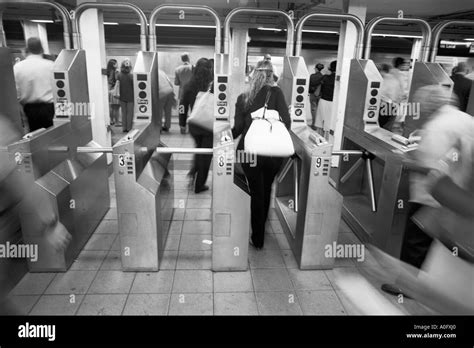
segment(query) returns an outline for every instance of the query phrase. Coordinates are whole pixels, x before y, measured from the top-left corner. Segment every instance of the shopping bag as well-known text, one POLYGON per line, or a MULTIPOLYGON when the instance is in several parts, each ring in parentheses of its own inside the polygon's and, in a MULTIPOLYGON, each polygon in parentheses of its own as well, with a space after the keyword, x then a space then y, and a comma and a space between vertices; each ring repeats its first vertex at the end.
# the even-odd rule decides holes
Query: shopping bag
POLYGON ((213 131, 214 119, 214 96, 209 90, 205 92, 199 92, 197 96, 192 110, 188 119, 188 123, 199 126, 209 131, 213 131))
POLYGON ((246 152, 263 156, 284 157, 291 157, 295 152, 293 142, 290 135, 283 122, 281 122, 279 113, 275 110, 268 110, 268 101, 270 97, 271 91, 269 91, 266 97, 265 106, 251 113, 252 118, 253 120, 246 134, 244 141, 244 148, 246 152))

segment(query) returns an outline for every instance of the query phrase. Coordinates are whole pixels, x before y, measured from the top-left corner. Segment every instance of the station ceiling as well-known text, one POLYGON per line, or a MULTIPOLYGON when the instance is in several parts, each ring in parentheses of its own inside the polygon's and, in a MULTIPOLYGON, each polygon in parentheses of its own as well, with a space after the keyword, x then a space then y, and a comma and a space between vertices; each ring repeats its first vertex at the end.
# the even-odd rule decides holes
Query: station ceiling
MULTIPOLYGON (((376 16, 385 16, 396 17, 401 9, 406 17, 417 17, 425 19, 433 25, 443 19, 457 19, 474 20, 474 0, 350 0, 354 3, 367 3, 367 21, 376 16)), ((128 0, 143 10, 148 17, 155 7, 162 4, 171 4, 176 5, 180 3, 206 5, 216 10, 222 19, 233 9, 237 7, 247 7, 279 9, 285 11, 294 10, 295 22, 305 14, 313 11, 318 12, 341 13, 343 0, 128 0)), ((285 28, 286 26, 282 18, 271 16, 257 16, 239 15, 233 20, 232 25, 241 25, 253 28, 263 27, 270 28, 285 28)), ((12 6, 4 14, 4 20, 25 19, 59 19, 51 10, 40 10, 36 7, 18 7, 12 6)), ((138 20, 127 11, 106 11, 104 15, 104 22, 134 25, 138 20)), ((377 27, 379 33, 385 33, 419 35, 419 28, 414 26, 388 24, 377 27)), ((462 37, 474 37, 474 28, 460 26, 447 29, 444 34, 453 40, 462 37)), ((187 24, 200 25, 209 25, 213 23, 209 15, 200 13, 190 13, 185 15, 187 24)), ((307 21, 307 29, 337 31, 339 30, 339 23, 333 22, 323 22, 307 21)), ((180 24, 177 14, 172 12, 162 12, 158 18, 158 23, 169 24, 180 24)), ((71 10, 84 0, 56 0, 71 10)), ((114 31, 119 36, 121 30, 127 32, 128 28, 121 26, 114 31)), ((96 2, 109 2, 100 0, 96 2)), ((119 0, 117 2, 127 2, 119 0)))

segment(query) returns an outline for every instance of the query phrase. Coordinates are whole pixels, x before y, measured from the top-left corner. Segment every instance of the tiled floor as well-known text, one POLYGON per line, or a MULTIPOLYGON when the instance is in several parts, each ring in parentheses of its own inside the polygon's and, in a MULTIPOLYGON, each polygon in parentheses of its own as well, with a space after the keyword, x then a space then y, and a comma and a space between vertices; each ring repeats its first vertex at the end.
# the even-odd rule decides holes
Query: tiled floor
MULTIPOLYGON (((363 276, 378 290, 381 283, 370 275, 370 269, 377 266, 374 260, 367 252, 364 262, 359 262, 355 259, 337 259, 333 270, 300 271, 274 210, 270 212, 264 250, 249 249, 249 270, 245 272, 211 272, 211 246, 201 241, 212 238, 212 228, 210 218, 211 196, 208 191, 197 195, 187 189, 188 184, 186 174, 192 157, 178 154, 174 169, 176 189, 175 196, 182 204, 176 209, 175 218, 172 222, 159 273, 121 272, 120 241, 118 237, 116 209, 111 208, 68 272, 62 273, 28 273, 10 294, 10 298, 21 314, 38 315, 335 315, 358 314, 357 306, 346 298, 337 283, 337 277, 363 276)), ((384 298, 404 313, 417 314, 429 314, 428 310, 415 302, 407 299, 402 303, 397 303, 397 298, 383 294, 384 298)), ((171 133, 162 135, 162 141, 170 146, 193 147, 192 137, 178 134, 177 126, 173 125, 171 133)), ((357 238, 342 221, 341 223, 338 243, 360 243, 357 238)), ((110 180, 111 198, 115 199, 113 175, 110 180)))

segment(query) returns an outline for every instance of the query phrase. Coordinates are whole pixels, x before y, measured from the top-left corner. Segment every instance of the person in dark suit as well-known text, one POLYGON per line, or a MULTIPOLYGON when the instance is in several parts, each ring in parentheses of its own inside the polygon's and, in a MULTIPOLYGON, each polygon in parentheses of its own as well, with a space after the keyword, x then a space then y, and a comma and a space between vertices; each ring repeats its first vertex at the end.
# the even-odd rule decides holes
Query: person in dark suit
POLYGON ((321 71, 324 69, 324 64, 318 63, 315 67, 315 73, 310 75, 309 88, 309 92, 311 107, 312 121, 311 128, 316 129, 318 128, 322 129, 322 119, 318 120, 319 122, 316 121, 317 113, 317 108, 319 101, 321 97, 321 84, 324 76, 321 71))
MULTIPOLYGON (((213 92, 211 84, 213 80, 213 70, 210 61, 205 58, 200 58, 197 62, 190 80, 184 87, 182 98, 180 102, 179 115, 181 126, 186 125, 186 121, 188 117, 188 111, 194 107, 198 93, 208 91, 209 89, 213 92)), ((204 154, 197 154, 195 158, 193 166, 188 175, 194 181, 195 193, 199 193, 210 189, 205 184, 207 180, 209 170, 212 156, 204 154)), ((213 148, 213 132, 206 129, 195 124, 188 124, 189 130, 195 141, 197 148, 213 148)))
MULTIPOLYGON (((289 129, 291 124, 291 120, 288 109, 288 105, 285 100, 282 90, 275 84, 273 67, 270 61, 265 60, 258 63, 251 78, 248 90, 239 96, 236 103, 235 122, 232 132, 234 139, 241 136, 240 140, 237 147, 237 151, 243 151, 245 147, 244 143, 246 134, 249 129, 252 122, 251 113, 263 107, 268 93, 270 92, 268 103, 268 109, 278 111, 283 123, 289 129)), ((267 219, 270 205, 271 188, 275 177, 279 170, 284 158, 263 156, 257 156, 256 165, 252 166, 248 163, 243 163, 242 166, 250 188, 251 204, 251 223, 252 231, 250 243, 260 250, 264 245, 265 224, 267 219)))
POLYGON ((464 112, 466 112, 473 81, 465 76, 469 73, 469 69, 466 63, 460 62, 455 68, 451 78, 454 82, 453 91, 458 98, 459 104, 459 109, 464 112))

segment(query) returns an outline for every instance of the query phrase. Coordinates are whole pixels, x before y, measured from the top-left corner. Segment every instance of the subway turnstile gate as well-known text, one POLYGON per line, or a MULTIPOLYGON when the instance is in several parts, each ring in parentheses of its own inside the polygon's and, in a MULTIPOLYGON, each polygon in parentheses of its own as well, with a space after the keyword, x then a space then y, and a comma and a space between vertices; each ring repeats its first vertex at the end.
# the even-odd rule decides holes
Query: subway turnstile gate
POLYGON ((121 248, 122 270, 127 271, 158 271, 173 213, 174 201, 173 202, 172 172, 169 167, 171 155, 158 153, 154 150, 160 146, 160 124, 158 108, 158 77, 157 52, 139 52, 134 69, 135 111, 134 130, 115 144, 113 150, 114 173, 117 197, 117 207, 121 248))
POLYGON ((98 145, 92 140, 86 69, 85 54, 82 50, 65 50, 59 54, 54 66, 53 81, 53 91, 55 106, 55 115, 54 126, 47 129, 41 129, 27 135, 20 141, 9 146, 9 153, 17 165, 18 172, 32 189, 29 193, 31 199, 25 199, 20 214, 24 242, 28 244, 38 244, 39 256, 36 262, 29 261, 29 270, 33 272, 54 271, 66 271, 77 256, 109 208, 108 170, 105 155, 93 153, 76 153, 77 146, 94 147, 98 145), (73 239, 65 250, 57 251, 45 240, 43 233, 45 220, 33 212, 35 207, 29 204, 40 204, 37 199, 48 199, 56 210, 57 218, 68 230, 73 239))
MULTIPOLYGON (((412 102, 415 90, 423 85, 439 84, 451 87, 446 74, 438 64, 426 62, 427 46, 431 33, 430 27, 425 21, 413 18, 407 19, 379 17, 374 19, 368 24, 366 38, 365 59, 355 59, 351 61, 345 121, 343 132, 343 148, 362 152, 362 156, 358 158, 351 157, 341 161, 340 176, 337 180, 337 187, 344 197, 342 215, 344 219, 361 240, 374 244, 394 257, 399 257, 409 209, 409 188, 408 181, 409 171, 404 164, 405 154, 416 148, 416 144, 411 144, 406 137, 395 135, 390 131, 380 127, 378 120, 380 109, 380 90, 383 80, 374 63, 367 58, 370 53, 370 37, 374 26, 384 20, 420 24, 423 30, 423 41, 420 62, 415 62, 412 76, 408 102, 412 102)), ((419 127, 425 120, 407 115, 405 122, 408 133, 419 127)))
POLYGON ((330 177, 332 150, 332 145, 306 125, 306 112, 308 102, 309 74, 302 57, 284 57, 284 68, 280 84, 286 99, 290 104, 292 124, 291 134, 295 150, 295 155, 287 160, 277 177, 275 196, 275 208, 283 229, 297 261, 300 269, 331 269, 334 264, 334 256, 326 253, 326 247, 337 241, 342 203, 342 197, 330 183, 330 177))

